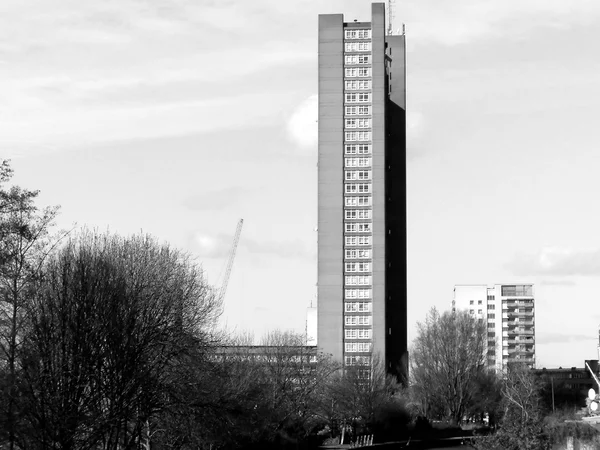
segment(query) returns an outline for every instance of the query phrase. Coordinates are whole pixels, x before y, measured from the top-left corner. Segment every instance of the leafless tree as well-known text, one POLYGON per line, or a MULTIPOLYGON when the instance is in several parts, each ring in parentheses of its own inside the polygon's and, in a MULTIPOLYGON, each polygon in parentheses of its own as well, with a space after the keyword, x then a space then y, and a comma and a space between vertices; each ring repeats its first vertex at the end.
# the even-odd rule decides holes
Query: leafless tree
POLYGON ((427 316, 425 322, 417 325, 417 336, 414 341, 411 353, 411 387, 414 397, 420 405, 421 413, 430 419, 439 413, 457 423, 468 410, 473 401, 476 381, 485 369, 487 344, 487 336, 485 324, 470 316, 466 311, 448 312, 440 314, 434 307, 427 316))
POLYGON ((2 185, 10 180, 13 171, 7 161, 0 163, 0 370, 2 374, 2 396, 1 429, 7 434, 3 437, 8 440, 10 450, 15 447, 16 429, 20 426, 18 422, 18 398, 17 385, 19 377, 19 354, 26 321, 27 303, 31 297, 33 285, 45 258, 56 243, 60 241, 60 237, 51 235, 50 231, 58 211, 57 206, 40 210, 35 203, 39 191, 32 191, 15 186, 4 189, 2 185))
POLYGON ((24 378, 26 382, 32 437, 41 448, 86 449, 101 447, 106 449, 127 448, 148 443, 151 434, 150 425, 155 416, 167 406, 169 389, 177 381, 178 369, 184 364, 191 350, 200 351, 211 343, 208 332, 220 310, 217 300, 205 282, 199 267, 185 255, 148 236, 122 237, 90 231, 84 231, 69 240, 46 264, 33 296, 29 317, 31 329, 25 338, 24 378))

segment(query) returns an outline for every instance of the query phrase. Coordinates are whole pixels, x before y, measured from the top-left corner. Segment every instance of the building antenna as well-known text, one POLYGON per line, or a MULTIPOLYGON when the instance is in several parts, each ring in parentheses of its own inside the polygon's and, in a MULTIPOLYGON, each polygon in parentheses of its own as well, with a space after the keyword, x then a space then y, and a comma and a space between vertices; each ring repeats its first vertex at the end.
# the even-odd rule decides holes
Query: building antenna
POLYGON ((392 24, 394 16, 394 12, 393 14, 394 8, 395 0, 388 0, 388 25, 387 34, 392 36, 393 32, 393 26, 392 24))

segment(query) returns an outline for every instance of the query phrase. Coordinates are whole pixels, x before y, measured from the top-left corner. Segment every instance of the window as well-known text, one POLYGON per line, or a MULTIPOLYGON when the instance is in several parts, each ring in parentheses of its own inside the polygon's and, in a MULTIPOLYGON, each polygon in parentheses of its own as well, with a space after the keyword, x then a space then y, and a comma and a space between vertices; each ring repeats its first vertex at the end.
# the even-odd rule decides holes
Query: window
POLYGON ((371 245, 371 237, 369 236, 357 236, 357 245, 362 246, 371 245))
POLYGON ((349 131, 345 132, 345 140, 348 141, 370 141, 371 139, 371 132, 369 131, 356 131, 348 132, 349 131))
POLYGON ((350 326, 367 326, 371 325, 371 316, 369 315, 355 315, 351 316, 345 316, 345 325, 350 326))
POLYGON ((350 246, 357 245, 357 239, 359 239, 355 236, 345 236, 345 244, 346 246, 350 246))
POLYGON ((349 158, 345 158, 345 166, 348 167, 367 167, 371 166, 371 158, 369 157, 362 157, 364 158, 356 157, 351 157, 349 158))
POLYGON ((348 249, 346 250, 345 251, 345 259, 368 259, 372 256, 370 250, 352 249, 348 249))
POLYGON ((370 90, 371 88, 371 80, 346 80, 345 83, 345 89, 348 90, 370 90))
POLYGON ((370 180, 371 178, 371 172, 369 171, 359 171, 357 172, 358 176, 358 179, 361 180, 370 180))
POLYGON ((371 75, 371 68, 369 67, 364 67, 360 68, 357 68, 357 76, 360 77, 370 77, 371 75))
POLYGON ((345 147, 345 154, 348 155, 357 155, 355 154, 361 155, 370 154, 371 150, 371 145, 369 144, 346 144, 345 147))
POLYGON ((358 193, 361 194, 365 194, 370 193, 371 188, 371 184, 369 183, 363 183, 357 184, 351 183, 353 184, 345 184, 345 193, 350 194, 358 193))
POLYGON ((362 262, 357 263, 353 262, 354 263, 346 263, 345 266, 345 271, 348 272, 370 272, 371 270, 370 263, 362 262))
POLYGON ((345 114, 348 115, 371 115, 371 107, 369 106, 346 106, 345 109, 345 114))
POLYGON ((357 77, 359 73, 360 68, 352 67, 350 68, 345 68, 345 76, 348 77, 357 77))
POLYGON ((371 101, 371 94, 369 93, 362 93, 358 92, 360 93, 346 93, 345 96, 345 102, 348 103, 366 103, 371 101))
POLYGON ((357 343, 345 343, 345 352, 370 352, 371 348, 371 343, 365 342, 359 342, 357 343))
POLYGON ((370 39, 371 37, 371 30, 369 29, 346 29, 345 32, 345 39, 370 39))
POLYGON ((370 357, 366 356, 345 356, 345 365, 352 366, 369 366, 370 364, 370 357))
POLYGON ((345 312, 370 312, 371 310, 371 303, 369 302, 347 302, 349 303, 345 303, 345 312))
POLYGON ((346 197, 344 198, 345 202, 345 206, 358 206, 358 197, 346 197))
POLYGON ((358 60, 358 64, 370 64, 371 62, 371 56, 369 55, 358 55, 357 62, 358 60))
POLYGON ((482 305, 482 300, 478 300, 478 305, 482 305))
POLYGON ((490 319, 495 319, 495 313, 488 313, 487 318, 490 319))
POLYGON ((496 326, 495 325, 494 323, 489 323, 488 321, 487 327, 488 329, 492 329, 496 326))
POLYGON ((371 51, 371 42, 346 42, 345 45, 345 51, 347 52, 362 51, 371 51))
POLYGON ((371 339, 371 330, 369 329, 345 329, 345 338, 348 339, 371 339))
POLYGON ((472 309, 470 310, 469 311, 470 314, 474 314, 474 310, 472 309))
POLYGON ((345 121, 345 128, 371 128, 371 119, 365 118, 346 118, 345 121))
POLYGON ((349 55, 345 55, 345 64, 348 65, 360 64, 361 65, 366 64, 370 64, 371 62, 371 56, 367 54, 351 54, 349 55))
POLYGON ((345 289, 345 298, 348 299, 370 299, 371 297, 371 290, 369 289, 345 289))
POLYGON ((482 309, 479 309, 478 312, 478 314, 482 314, 482 309))
POLYGON ((357 232, 357 224, 355 223, 346 223, 345 226, 345 232, 357 232))
POLYGON ((487 307, 488 310, 495 310, 495 305, 493 304, 488 304, 487 307))
POLYGON ((357 223, 357 232, 362 233, 368 233, 372 232, 372 230, 371 223, 357 223))
POLYGON ((348 285, 371 285, 371 276, 356 276, 352 275, 354 276, 345 276, 345 284, 348 285))
POLYGON ((345 210, 345 218, 350 220, 353 219, 371 219, 371 210, 345 210))

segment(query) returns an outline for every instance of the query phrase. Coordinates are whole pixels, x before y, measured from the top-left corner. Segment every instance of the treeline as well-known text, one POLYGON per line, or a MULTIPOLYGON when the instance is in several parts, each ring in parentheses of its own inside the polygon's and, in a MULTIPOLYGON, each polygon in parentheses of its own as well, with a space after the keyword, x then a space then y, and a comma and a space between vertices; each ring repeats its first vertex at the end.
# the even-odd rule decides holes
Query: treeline
POLYGON ((265 338, 261 352, 214 328, 221 309, 215 290, 208 285, 199 264, 185 253, 144 234, 126 237, 89 230, 58 231, 53 227, 59 208, 40 209, 36 204, 38 192, 8 185, 13 171, 5 160, 0 166, 0 447, 10 449, 167 449, 272 448, 308 446, 344 433, 357 434, 384 430, 391 416, 407 421, 399 387, 378 364, 341 373, 338 366, 324 356, 305 349, 303 336, 276 331, 265 338))

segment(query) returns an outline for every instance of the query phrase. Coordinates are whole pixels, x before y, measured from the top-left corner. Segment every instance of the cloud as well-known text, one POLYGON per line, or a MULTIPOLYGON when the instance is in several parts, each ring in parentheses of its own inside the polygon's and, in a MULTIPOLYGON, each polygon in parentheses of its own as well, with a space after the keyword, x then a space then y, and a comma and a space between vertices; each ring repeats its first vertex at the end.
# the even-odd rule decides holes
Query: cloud
POLYGON ((550 286, 575 286, 576 284, 574 280, 561 279, 553 280, 550 279, 546 280, 542 280, 539 285, 550 286))
POLYGON ((242 187, 237 186, 208 192, 191 196, 184 200, 184 205, 190 209, 202 211, 211 210, 220 210, 228 208, 237 203, 245 190, 242 187))
POLYGON ((589 341, 597 339, 594 333, 588 334, 567 334, 552 332, 536 332, 536 344, 554 344, 570 342, 581 341, 589 341))
POLYGON ((300 240, 286 241, 255 240, 250 238, 244 238, 240 240, 240 246, 245 248, 253 254, 258 254, 274 256, 286 259, 316 259, 316 254, 314 251, 310 251, 300 240))
POLYGON ((429 42, 449 46, 463 44, 487 38, 518 38, 526 35, 536 28, 550 28, 558 30, 568 30, 569 28, 594 24, 600 16, 600 3, 587 0, 521 0, 518 4, 501 0, 490 0, 483 2, 471 0, 459 0, 448 2, 441 0, 413 0, 403 5, 396 15, 407 23, 408 46, 429 42))
POLYGON ((596 249, 578 251, 570 249, 551 247, 545 247, 535 254, 519 254, 509 263, 505 266, 516 275, 540 275, 563 276, 600 276, 600 250, 596 249))
POLYGON ((213 235, 197 232, 190 237, 188 248, 200 258, 213 259, 221 259, 226 257, 229 253, 232 243, 232 236, 225 233, 213 235))
POLYGON ((300 149, 316 150, 318 139, 318 96, 314 94, 305 99, 294 111, 288 120, 286 128, 290 140, 296 144, 300 149))

